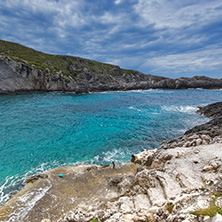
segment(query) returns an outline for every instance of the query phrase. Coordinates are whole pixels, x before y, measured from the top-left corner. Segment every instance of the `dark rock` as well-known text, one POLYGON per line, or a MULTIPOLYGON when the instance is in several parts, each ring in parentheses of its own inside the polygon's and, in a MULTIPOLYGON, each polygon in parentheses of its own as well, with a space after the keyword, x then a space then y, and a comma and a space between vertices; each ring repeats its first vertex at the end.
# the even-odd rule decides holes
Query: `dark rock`
POLYGON ((113 176, 115 177, 108 177, 107 180, 110 186, 116 186, 121 182, 123 178, 121 177, 113 176))
POLYGON ((136 160, 134 153, 131 157, 131 162, 135 162, 135 158, 136 160))
POLYGON ((46 179, 44 178, 48 178, 48 175, 46 174, 38 174, 40 175, 35 175, 31 176, 28 178, 27 178, 25 182, 28 183, 32 182, 32 183, 37 180, 41 178, 46 179))
POLYGON ((203 144, 208 144, 220 141, 222 141, 222 102, 216 102, 218 103, 211 104, 203 107, 199 107, 199 109, 196 113, 202 114, 208 117, 212 117, 213 119, 206 123, 196 126, 190 130, 186 131, 184 135, 177 138, 175 138, 167 142, 165 141, 161 144, 160 148, 166 149, 185 146, 183 147, 197 146, 203 144))
POLYGON ((136 174, 144 170, 144 168, 138 168, 137 167, 136 174))
POLYGON ((197 113, 204 115, 208 117, 213 117, 215 118, 222 117, 222 102, 216 102, 218 103, 214 103, 203 107, 199 107, 199 111, 198 109, 197 113))

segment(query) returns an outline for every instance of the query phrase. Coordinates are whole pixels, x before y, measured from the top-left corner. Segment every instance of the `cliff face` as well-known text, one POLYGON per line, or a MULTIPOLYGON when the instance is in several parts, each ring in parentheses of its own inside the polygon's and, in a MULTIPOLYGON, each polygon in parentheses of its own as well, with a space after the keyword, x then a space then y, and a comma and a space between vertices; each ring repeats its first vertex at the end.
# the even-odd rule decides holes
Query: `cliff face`
POLYGON ((91 71, 87 66, 85 66, 86 61, 81 60, 81 66, 73 64, 68 67, 71 75, 66 75, 61 72, 53 73, 46 72, 29 66, 21 62, 15 61, 7 57, 2 56, 0 59, 0 93, 13 93, 36 91, 72 91, 78 93, 86 93, 90 91, 101 91, 124 90, 159 88, 165 88, 167 89, 174 88, 174 80, 156 76, 146 75, 136 71, 125 71, 116 66, 111 66, 110 70, 99 70, 101 69, 91 71))
POLYGON ((101 63, 77 57, 52 55, 45 54, 17 44, 3 41, 0 41, 0 94, 15 93, 42 91, 70 91, 78 93, 84 93, 98 91, 126 90, 143 89, 176 89, 199 88, 211 89, 218 88, 222 88, 222 79, 214 79, 206 77, 200 77, 172 79, 150 75, 146 75, 137 71, 121 69, 119 66, 101 63))

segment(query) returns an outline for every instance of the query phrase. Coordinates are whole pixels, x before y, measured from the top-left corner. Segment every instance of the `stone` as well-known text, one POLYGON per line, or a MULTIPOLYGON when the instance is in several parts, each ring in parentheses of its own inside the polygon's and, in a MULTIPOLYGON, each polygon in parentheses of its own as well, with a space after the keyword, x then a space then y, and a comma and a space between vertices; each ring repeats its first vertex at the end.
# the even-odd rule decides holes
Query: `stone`
POLYGON ((32 183, 37 180, 41 178, 45 179, 49 177, 48 176, 47 174, 38 174, 40 175, 36 175, 28 177, 25 181, 27 183, 33 182, 32 183))
POLYGON ((199 137, 196 141, 196 145, 198 146, 202 144, 202 141, 199 137))
POLYGON ((150 201, 148 197, 146 196, 148 195, 143 194, 139 194, 135 196, 134 199, 135 209, 146 209, 151 207, 150 201))
POLYGON ((214 217, 213 217, 211 222, 221 222, 222 220, 222 215, 221 215, 217 213, 214 217))
POLYGON ((215 205, 220 208, 222 209, 222 197, 221 196, 217 198, 215 202, 215 205))
POLYGON ((211 222, 211 217, 209 216, 204 216, 203 218, 203 222, 211 222))
POLYGON ((152 161, 152 159, 157 150, 158 149, 153 149, 155 150, 145 150, 142 152, 136 155, 132 155, 131 163, 132 162, 137 163, 143 165, 151 165, 152 161))
POLYGON ((202 171, 204 172, 214 170, 213 166, 209 165, 208 165, 204 166, 204 167, 202 171))

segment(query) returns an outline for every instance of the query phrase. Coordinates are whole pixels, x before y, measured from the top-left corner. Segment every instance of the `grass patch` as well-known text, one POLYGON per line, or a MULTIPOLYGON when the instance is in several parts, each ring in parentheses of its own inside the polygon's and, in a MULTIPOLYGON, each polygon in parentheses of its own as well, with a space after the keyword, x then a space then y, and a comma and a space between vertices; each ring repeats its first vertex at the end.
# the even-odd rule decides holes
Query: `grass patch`
POLYGON ((218 197, 222 197, 222 192, 213 191, 212 193, 216 198, 217 200, 218 197))
POLYGON ((220 207, 216 206, 215 202, 217 198, 216 196, 214 199, 213 197, 209 207, 207 208, 201 209, 194 211, 191 212, 191 214, 198 216, 207 216, 214 217, 217 213, 222 214, 222 209, 220 207))
POLYGON ((94 220, 90 220, 90 222, 98 222, 98 219, 92 219, 94 220))
POLYGON ((172 203, 168 203, 166 204, 166 208, 170 214, 171 213, 172 213, 174 206, 174 204, 172 203))
POLYGON ((213 181, 210 181, 209 186, 211 186, 215 183, 213 181))

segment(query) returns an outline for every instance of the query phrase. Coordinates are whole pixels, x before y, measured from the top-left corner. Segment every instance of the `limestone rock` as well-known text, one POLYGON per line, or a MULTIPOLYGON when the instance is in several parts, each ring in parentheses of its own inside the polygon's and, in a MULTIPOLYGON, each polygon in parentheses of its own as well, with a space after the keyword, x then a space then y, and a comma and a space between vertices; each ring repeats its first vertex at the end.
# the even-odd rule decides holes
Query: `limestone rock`
POLYGON ((222 220, 222 215, 218 214, 216 214, 212 219, 212 221, 210 222, 221 222, 222 220))

